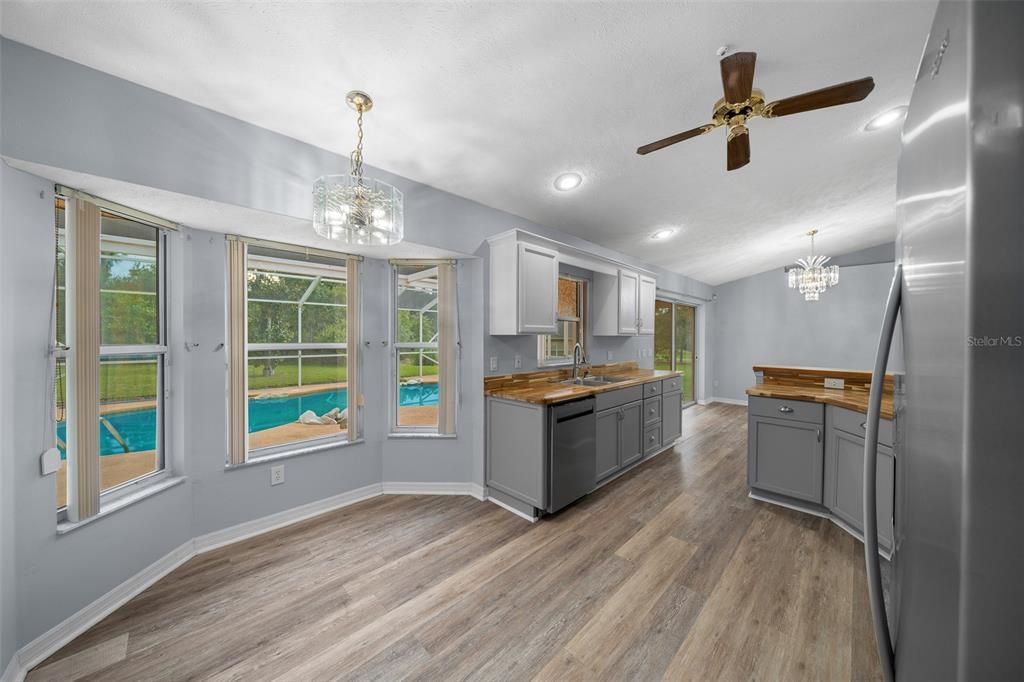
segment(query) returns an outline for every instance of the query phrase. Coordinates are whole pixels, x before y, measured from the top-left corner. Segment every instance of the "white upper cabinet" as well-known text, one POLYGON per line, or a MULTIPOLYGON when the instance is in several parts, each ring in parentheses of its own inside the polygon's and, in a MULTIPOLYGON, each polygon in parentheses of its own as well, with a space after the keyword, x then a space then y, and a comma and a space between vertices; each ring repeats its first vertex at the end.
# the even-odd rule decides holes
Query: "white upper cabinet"
POLYGON ((494 335, 548 334, 557 332, 558 253, 553 250, 516 240, 515 235, 490 241, 490 333, 494 335))
POLYGON ((638 327, 640 335, 654 335, 655 313, 656 281, 654 278, 644 275, 639 275, 638 303, 638 327))
POLYGON ((619 270, 615 276, 595 272, 594 291, 592 298, 594 334, 600 336, 623 336, 646 335, 654 333, 654 314, 656 286, 656 280, 650 276, 629 270, 619 270))
POLYGON ((639 285, 639 275, 635 272, 620 270, 618 277, 618 334, 635 335, 637 330, 638 310, 637 306, 639 285))

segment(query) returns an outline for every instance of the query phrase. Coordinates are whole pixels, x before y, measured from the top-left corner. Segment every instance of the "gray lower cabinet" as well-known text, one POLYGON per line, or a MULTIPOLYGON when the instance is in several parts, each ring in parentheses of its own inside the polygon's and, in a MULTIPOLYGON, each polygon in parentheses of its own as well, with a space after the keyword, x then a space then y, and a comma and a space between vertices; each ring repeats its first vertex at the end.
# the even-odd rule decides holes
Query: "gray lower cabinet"
POLYGON ((751 487, 818 504, 822 504, 823 462, 823 424, 763 416, 751 413, 748 417, 748 483, 751 487))
POLYGON ((596 418, 596 480, 600 481, 619 470, 619 426, 621 418, 621 411, 616 408, 597 413, 596 418))
MULTIPOLYGON (((681 436, 682 422, 682 399, 681 392, 677 391, 672 393, 667 393, 662 396, 662 442, 666 445, 675 441, 681 436)), ((673 380, 678 382, 678 379, 673 380)))
MULTIPOLYGON (((825 483, 825 502, 832 514, 859 533, 863 534, 863 493, 864 437, 835 428, 829 428, 826 454, 825 483)), ((892 448, 879 442, 877 458, 876 489, 877 501, 876 509, 878 521, 877 536, 882 547, 891 550, 893 535, 893 515, 895 462, 892 448)))

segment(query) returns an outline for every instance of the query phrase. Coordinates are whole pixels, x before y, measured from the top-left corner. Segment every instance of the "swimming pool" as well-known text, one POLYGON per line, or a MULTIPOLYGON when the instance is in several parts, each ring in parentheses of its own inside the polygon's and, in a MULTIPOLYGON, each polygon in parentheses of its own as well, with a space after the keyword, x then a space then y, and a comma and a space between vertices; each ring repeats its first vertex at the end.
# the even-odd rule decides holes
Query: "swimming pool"
MULTIPOLYGON (((344 410, 347 406, 347 389, 337 389, 300 395, 273 397, 251 397, 248 402, 248 431, 252 433, 297 421, 302 413, 309 410, 321 415, 336 407, 344 410)), ((117 430, 128 445, 130 453, 154 449, 156 440, 156 412, 153 408, 104 415, 105 419, 117 430)), ((399 392, 399 406, 426 406, 439 404, 438 385, 434 383, 402 385, 399 392)), ((125 450, 109 431, 101 425, 100 430, 100 445, 101 455, 123 454, 125 450)), ((66 424, 60 421, 57 426, 57 434, 62 442, 66 442, 66 424)), ((63 459, 65 455, 62 447, 61 454, 63 459)))

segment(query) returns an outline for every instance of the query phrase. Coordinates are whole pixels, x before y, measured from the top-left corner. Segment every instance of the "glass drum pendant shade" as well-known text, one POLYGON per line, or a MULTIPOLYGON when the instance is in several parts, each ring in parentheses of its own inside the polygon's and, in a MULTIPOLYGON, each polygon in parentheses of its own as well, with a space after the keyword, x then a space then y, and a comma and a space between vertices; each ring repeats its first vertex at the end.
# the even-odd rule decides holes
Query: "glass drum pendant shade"
POLYGON ((324 175, 315 181, 313 190, 314 200, 313 220, 315 232, 321 236, 349 245, 395 245, 403 240, 404 226, 403 195, 399 190, 388 183, 354 174, 324 175))

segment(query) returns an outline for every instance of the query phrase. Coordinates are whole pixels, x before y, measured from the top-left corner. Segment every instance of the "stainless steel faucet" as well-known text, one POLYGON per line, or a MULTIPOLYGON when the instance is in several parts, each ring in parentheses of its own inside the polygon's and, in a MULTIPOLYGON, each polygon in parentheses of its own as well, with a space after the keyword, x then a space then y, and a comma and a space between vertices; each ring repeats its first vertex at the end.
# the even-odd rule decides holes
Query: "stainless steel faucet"
POLYGON ((584 365, 586 368, 583 375, 584 379, 589 373, 590 369, 590 364, 587 360, 582 344, 578 342, 574 345, 573 352, 573 372, 572 376, 573 380, 577 379, 580 366, 584 365))

